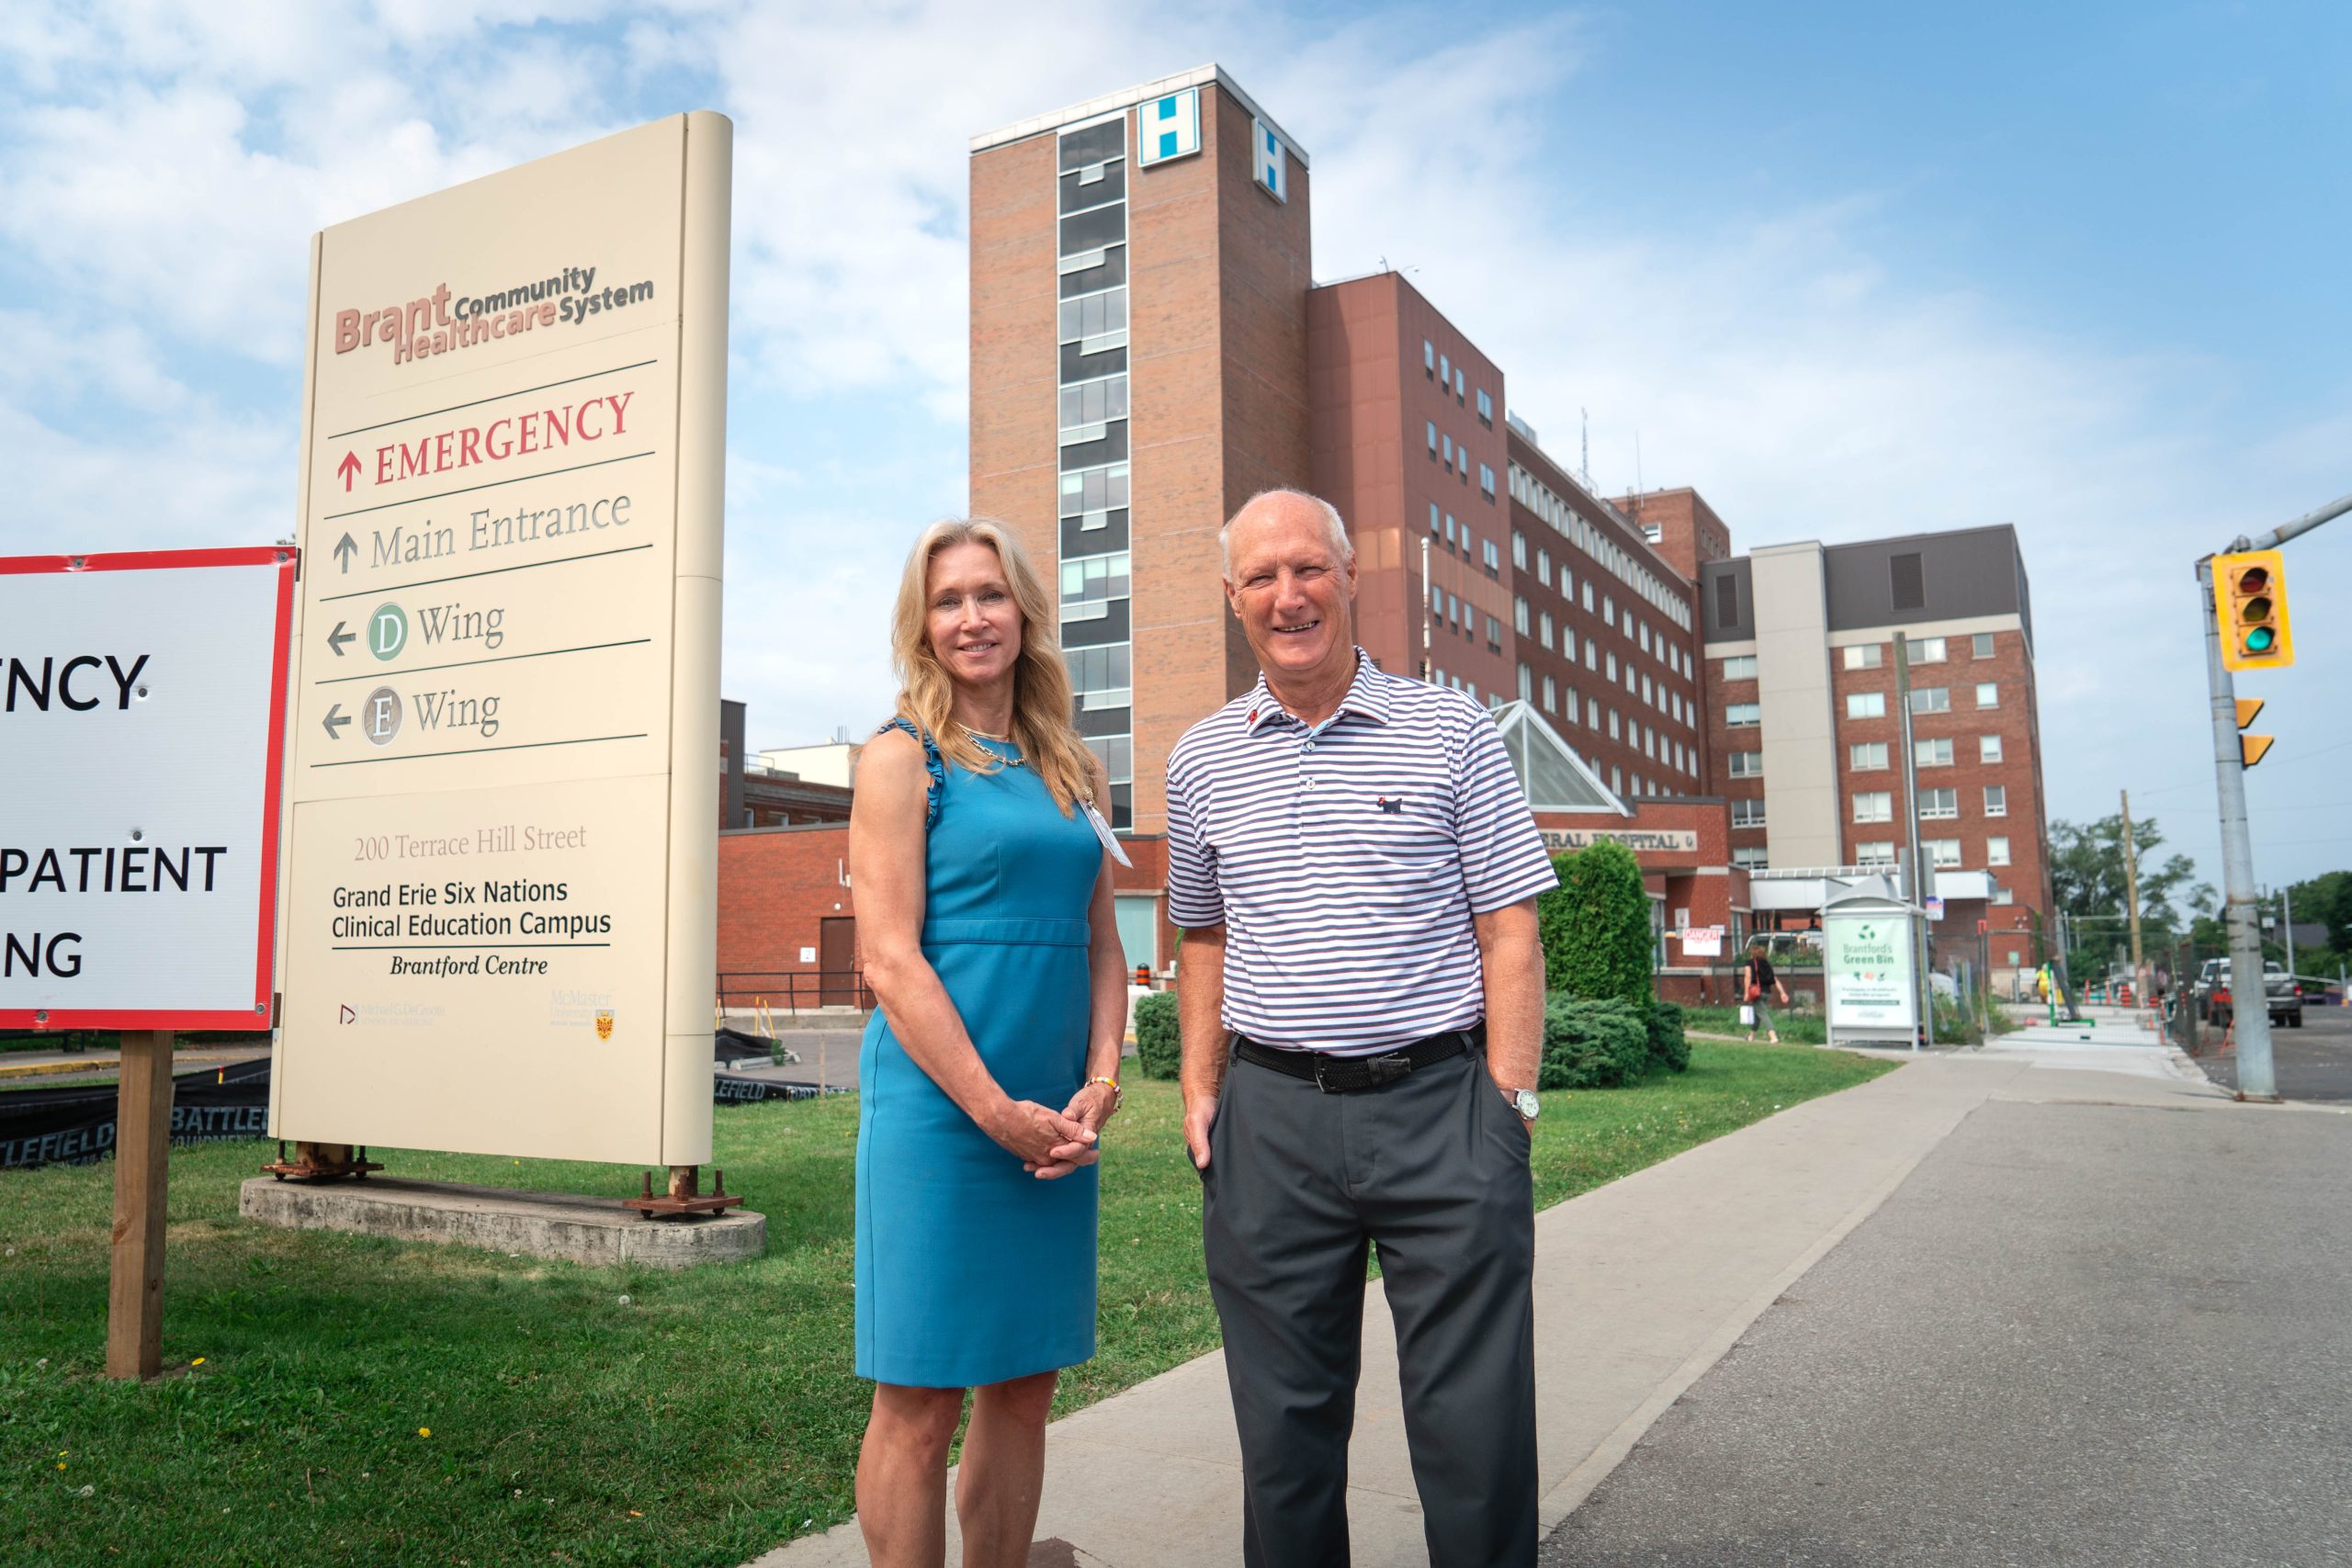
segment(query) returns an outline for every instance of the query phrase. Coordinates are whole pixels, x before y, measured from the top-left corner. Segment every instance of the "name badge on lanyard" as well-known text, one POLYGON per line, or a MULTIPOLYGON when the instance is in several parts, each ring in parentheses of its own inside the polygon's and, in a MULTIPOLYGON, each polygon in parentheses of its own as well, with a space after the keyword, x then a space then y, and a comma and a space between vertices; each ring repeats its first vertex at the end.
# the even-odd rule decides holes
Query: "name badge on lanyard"
POLYGON ((1080 803, 1088 821, 1106 850, 1120 865, 1132 867, 1132 862, 1118 841, 1113 829, 1091 801, 1080 803))

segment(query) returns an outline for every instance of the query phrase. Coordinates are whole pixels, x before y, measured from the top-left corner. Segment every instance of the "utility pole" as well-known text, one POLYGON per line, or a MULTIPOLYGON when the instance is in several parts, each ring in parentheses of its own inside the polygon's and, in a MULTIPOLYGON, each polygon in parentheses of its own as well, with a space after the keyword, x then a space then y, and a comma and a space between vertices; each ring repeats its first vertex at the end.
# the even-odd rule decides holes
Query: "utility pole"
POLYGON ((2145 995, 2146 989, 2136 875, 2136 852, 2127 789, 2121 793, 2121 841, 2127 888, 2127 911, 2129 921, 2132 968, 2135 998, 2145 995))
MULTIPOLYGON (((2215 602, 2215 575, 2210 555, 2196 562, 2203 611, 2225 886, 2224 918, 2229 942, 2241 1100, 2278 1102, 2256 906, 2256 898, 2233 681, 2223 660, 2215 602), (2250 1009, 2243 1001, 2249 978, 2254 987, 2250 1009)), ((2352 510, 2352 495, 2346 495, 2253 541, 2242 536, 2231 546, 2232 551, 2272 548, 2352 510)))
POLYGON ((1928 894, 1923 890, 1934 886, 1929 869, 1923 864, 1917 801, 1916 758, 1914 746, 1906 634, 1897 629, 1893 639, 1896 677, 1904 805, 1910 886, 1905 892, 1922 912, 1915 924, 1914 964, 1921 1042, 1930 1049, 1934 1043, 1932 1008, 1933 988, 1929 979, 1926 914, 1928 894))
POLYGON ((2281 887, 2283 935, 2282 936, 2285 956, 2285 968, 2291 985, 2295 973, 2295 952, 2291 909, 2291 887, 2281 887))

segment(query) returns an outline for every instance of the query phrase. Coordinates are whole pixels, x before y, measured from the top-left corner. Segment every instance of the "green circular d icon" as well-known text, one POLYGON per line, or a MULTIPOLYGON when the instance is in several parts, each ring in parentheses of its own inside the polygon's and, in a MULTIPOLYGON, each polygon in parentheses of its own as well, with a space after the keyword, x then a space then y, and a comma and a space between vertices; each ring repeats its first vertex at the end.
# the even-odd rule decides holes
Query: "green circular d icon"
POLYGON ((397 604, 387 602, 372 611, 368 623, 368 641, 371 653, 379 660, 388 661, 397 657, 404 649, 407 633, 407 624, 404 613, 397 604))

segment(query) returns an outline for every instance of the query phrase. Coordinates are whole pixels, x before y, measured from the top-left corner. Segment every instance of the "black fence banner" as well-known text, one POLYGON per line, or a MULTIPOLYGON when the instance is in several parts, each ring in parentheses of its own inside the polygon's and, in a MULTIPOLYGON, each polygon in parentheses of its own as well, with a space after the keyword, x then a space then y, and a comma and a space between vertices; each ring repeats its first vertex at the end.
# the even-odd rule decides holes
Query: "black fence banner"
MULTIPOLYGON (((54 1163, 88 1163, 110 1155, 116 1143, 117 1085, 104 1084, 0 1092, 0 1170, 54 1163)), ((271 1060, 264 1056, 248 1061, 204 1067, 175 1076, 171 1136, 175 1145, 266 1137, 271 1060)), ((725 1073, 714 1073, 714 1102, 722 1105, 811 1099, 850 1092, 845 1087, 788 1083, 725 1073)))
MULTIPOLYGON (((0 1169, 53 1163, 88 1163, 112 1153, 117 1137, 118 1086, 108 1083, 67 1088, 26 1089, 0 1094, 0 1169)), ((266 1136, 271 1062, 264 1056, 253 1060, 199 1068, 174 1077, 171 1139, 175 1145, 235 1139, 257 1139, 266 1136)))

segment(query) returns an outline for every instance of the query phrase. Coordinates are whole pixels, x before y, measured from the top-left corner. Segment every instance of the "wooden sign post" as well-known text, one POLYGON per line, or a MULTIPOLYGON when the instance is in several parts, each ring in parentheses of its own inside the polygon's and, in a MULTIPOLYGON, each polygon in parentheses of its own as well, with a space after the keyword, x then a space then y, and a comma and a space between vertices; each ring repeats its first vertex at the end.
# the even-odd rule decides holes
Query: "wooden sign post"
POLYGON ((161 1371, 161 1334, 169 1143, 172 1120, 174 1034, 162 1030, 123 1032, 119 1091, 108 1319, 105 1367, 108 1378, 148 1380, 161 1371))

